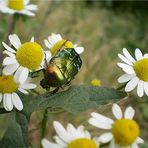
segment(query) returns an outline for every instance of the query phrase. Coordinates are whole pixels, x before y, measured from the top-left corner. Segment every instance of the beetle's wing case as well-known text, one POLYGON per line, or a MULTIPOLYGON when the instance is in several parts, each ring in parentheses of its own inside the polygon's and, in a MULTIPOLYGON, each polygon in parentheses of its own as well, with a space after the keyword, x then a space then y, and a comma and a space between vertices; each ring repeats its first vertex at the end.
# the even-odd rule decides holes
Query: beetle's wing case
POLYGON ((46 70, 46 72, 45 77, 43 81, 44 81, 44 85, 48 85, 52 87, 60 87, 70 82, 78 72, 82 64, 80 57, 73 48, 65 48, 57 53, 50 61, 46 70))
POLYGON ((74 77, 79 71, 81 67, 82 63, 82 61, 78 53, 72 48, 65 48, 64 50, 68 53, 69 53, 68 59, 69 63, 68 61, 66 67, 68 68, 66 69, 65 74, 66 74, 69 81, 73 79, 74 77))

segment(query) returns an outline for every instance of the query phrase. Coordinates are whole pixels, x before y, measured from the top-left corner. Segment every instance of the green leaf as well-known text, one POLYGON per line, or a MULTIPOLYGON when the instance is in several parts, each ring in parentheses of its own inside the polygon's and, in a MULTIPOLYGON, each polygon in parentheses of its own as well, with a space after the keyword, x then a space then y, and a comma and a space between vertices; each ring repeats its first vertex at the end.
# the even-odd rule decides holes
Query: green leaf
POLYGON ((20 112, 12 111, 14 112, 10 113, 10 117, 7 129, 3 137, 0 142, 0 147, 3 148, 24 148, 28 147, 27 130, 28 132, 28 122, 25 116, 20 112))
POLYGON ((78 113, 82 111, 86 111, 88 109, 93 108, 113 102, 118 101, 126 96, 126 93, 113 89, 114 88, 97 87, 81 85, 79 86, 73 86, 68 89, 68 90, 60 92, 55 94, 51 94, 50 92, 47 92, 41 95, 35 96, 30 95, 28 96, 25 95, 21 96, 24 105, 24 109, 20 112, 16 111, 11 112, 11 119, 9 122, 9 124, 4 136, 0 142, 0 147, 4 148, 23 147, 28 147, 27 130, 28 132, 27 128, 31 113, 37 110, 49 108, 47 107, 59 107, 69 112, 74 114, 78 113))
POLYGON ((100 105, 104 105, 113 102, 118 101, 126 96, 126 93, 124 92, 119 91, 112 88, 98 87, 89 86, 83 85, 79 85, 81 86, 73 86, 68 89, 69 90, 64 91, 54 94, 52 94, 48 92, 44 94, 34 97, 31 96, 23 99, 24 103, 24 108, 23 112, 28 116, 31 113, 36 110, 45 109, 49 107, 58 107, 63 109, 71 113, 76 114, 83 111, 88 110, 88 109, 97 107, 100 105))

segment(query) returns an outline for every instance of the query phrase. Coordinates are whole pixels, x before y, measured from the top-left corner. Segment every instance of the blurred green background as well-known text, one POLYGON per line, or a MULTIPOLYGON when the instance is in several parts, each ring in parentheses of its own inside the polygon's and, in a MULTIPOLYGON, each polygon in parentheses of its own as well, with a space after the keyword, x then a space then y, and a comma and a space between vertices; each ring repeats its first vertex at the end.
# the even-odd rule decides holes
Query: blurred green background
MULTIPOLYGON (((135 48, 140 48, 143 53, 148 52, 147 46, 148 40, 148 2, 144 1, 117 1, 107 0, 101 1, 85 0, 81 1, 45 0, 35 0, 30 2, 37 4, 39 8, 35 17, 32 18, 23 16, 16 24, 13 33, 16 33, 20 37, 22 42, 29 41, 33 35, 36 41, 42 44, 43 48, 47 49, 42 41, 52 34, 50 33, 59 33, 66 39, 68 39, 81 46, 85 46, 85 51, 81 56, 83 61, 83 65, 81 70, 72 84, 90 84, 91 80, 96 78, 101 80, 103 86, 118 88, 117 78, 123 73, 117 66, 117 61, 119 61, 117 54, 122 52, 122 48, 126 47, 133 55, 135 48)), ((148 142, 148 104, 147 97, 144 99, 138 99, 134 93, 120 102, 119 103, 123 109, 128 105, 132 105, 136 110, 136 114, 135 118, 141 128, 141 137, 148 142)), ((69 121, 76 125, 83 124, 94 134, 98 135, 103 131, 95 130, 86 123, 92 110, 88 111, 78 115, 73 115, 64 112, 57 114, 49 113, 46 131, 44 136, 51 140, 54 133, 52 126, 53 119, 60 121, 66 125, 69 121)), ((40 146, 40 140, 42 136, 42 122, 44 111, 38 111, 33 114, 30 123, 28 131, 31 145, 36 148, 40 146)), ((0 42, 5 41, 11 20, 12 16, 0 13, 0 42)), ((6 128, 9 115, 4 115, 0 117, 0 136, 2 136, 6 128)), ((107 105, 107 106, 95 109, 94 110, 110 116, 111 105, 107 105)), ((4 49, 0 43, 0 45, 1 52, 4 49)), ((147 143, 142 148, 148 148, 147 143)), ((38 90, 42 93, 41 86, 38 90)))

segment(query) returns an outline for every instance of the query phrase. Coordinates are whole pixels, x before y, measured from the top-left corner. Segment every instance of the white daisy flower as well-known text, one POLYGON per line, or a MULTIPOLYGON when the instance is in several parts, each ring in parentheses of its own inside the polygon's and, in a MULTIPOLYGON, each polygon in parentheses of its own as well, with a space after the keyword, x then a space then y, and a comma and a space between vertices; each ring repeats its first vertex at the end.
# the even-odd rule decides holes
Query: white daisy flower
POLYGON ((56 34, 52 33, 52 35, 48 37, 48 40, 44 40, 46 46, 49 48, 52 55, 55 55, 57 51, 61 48, 61 46, 65 43, 64 47, 67 48, 74 48, 77 53, 80 54, 84 51, 84 47, 80 47, 76 45, 78 44, 74 44, 70 41, 65 42, 67 41, 61 37, 63 36, 59 35, 61 34, 56 34))
POLYGON ((6 57, 3 61, 3 65, 4 67, 3 72, 5 75, 9 75, 14 73, 15 72, 18 77, 18 80, 22 83, 27 79, 29 72, 35 71, 41 69, 42 66, 44 61, 44 52, 42 48, 38 43, 34 42, 34 38, 32 38, 30 42, 28 42, 21 44, 21 42, 17 35, 15 34, 11 35, 9 35, 9 38, 10 42, 14 48, 11 47, 6 44, 7 43, 2 42, 3 45, 6 49, 3 53, 7 54, 10 57, 6 57))
POLYGON ((21 84, 18 79, 18 75, 15 74, 14 76, 12 75, 6 75, 0 76, 0 103, 3 99, 3 106, 7 111, 11 111, 13 108, 14 107, 20 111, 23 109, 23 105, 21 100, 18 94, 17 95, 17 91, 19 91, 25 94, 28 94, 28 91, 26 90, 33 89, 37 86, 35 84, 31 83, 26 80, 21 84))
POLYGON ((92 114, 91 112, 91 117, 88 122, 92 125, 96 127, 102 129, 109 130, 111 131, 104 134, 99 137, 99 141, 103 143, 107 143, 110 142, 110 144, 109 148, 138 148, 138 144, 144 142, 139 136, 140 132, 138 124, 133 120, 133 117, 135 113, 135 110, 131 107, 127 107, 123 115, 121 108, 116 104, 113 104, 112 110, 113 114, 117 120, 115 121, 98 113, 93 112, 92 114))
POLYGON ((29 5, 30 0, 1 0, 0 3, 0 11, 4 13, 14 14, 17 13, 26 15, 30 16, 34 16, 35 14, 31 11, 36 11, 38 9, 36 5, 30 4, 29 5))
POLYGON ((86 129, 85 131, 83 126, 78 126, 76 129, 72 124, 68 124, 66 130, 59 122, 55 121, 53 124, 57 134, 58 135, 53 138, 55 139, 56 143, 53 143, 45 139, 42 140, 42 144, 43 148, 97 148, 99 147, 99 143, 96 137, 92 139, 90 134, 86 129))
POLYGON ((123 55, 119 54, 118 53, 119 58, 125 63, 117 63, 120 68, 122 68, 122 70, 127 74, 123 74, 120 78, 119 76, 118 82, 121 83, 129 82, 126 85, 125 90, 126 92, 130 92, 131 91, 137 86, 137 93, 139 97, 142 97, 144 95, 144 91, 148 97, 148 53, 147 53, 143 55, 141 51, 138 49, 135 50, 135 59, 131 56, 127 49, 124 48, 123 51, 123 55))

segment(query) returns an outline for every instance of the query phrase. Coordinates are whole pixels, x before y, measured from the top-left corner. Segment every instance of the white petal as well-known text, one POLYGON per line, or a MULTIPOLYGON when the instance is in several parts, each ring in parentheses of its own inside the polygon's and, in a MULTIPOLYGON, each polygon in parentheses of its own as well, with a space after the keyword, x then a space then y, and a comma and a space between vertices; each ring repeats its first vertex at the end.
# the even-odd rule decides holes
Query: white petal
POLYGON ((4 94, 4 107, 7 111, 11 111, 13 108, 13 106, 11 94, 4 94))
POLYGON ((144 143, 144 140, 142 138, 138 137, 136 140, 136 142, 137 144, 142 143, 144 143))
POLYGON ((44 148, 64 148, 62 147, 61 147, 56 144, 49 142, 48 140, 44 138, 41 142, 41 143, 43 147, 44 148))
POLYGON ((115 122, 113 120, 102 115, 98 113, 93 112, 92 114, 91 112, 91 116, 95 118, 97 120, 104 123, 109 124, 113 124, 115 122))
POLYGON ((21 84, 20 87, 24 89, 33 89, 37 87, 38 86, 32 83, 27 83, 25 84, 21 84))
POLYGON ((123 55, 119 54, 118 53, 118 57, 124 62, 129 65, 133 65, 133 63, 125 57, 123 55))
POLYGON ((99 137, 99 141, 103 143, 107 143, 112 140, 113 136, 111 133, 106 133, 104 134, 99 137))
POLYGON ((98 148, 100 145, 99 138, 97 137, 93 137, 93 140, 96 144, 98 148))
POLYGON ((1 102, 3 97, 2 93, 0 93, 0 102, 1 102))
POLYGON ((132 91, 137 85, 139 81, 139 78, 135 77, 134 78, 130 80, 127 84, 125 88, 125 91, 128 92, 132 91))
POLYGON ((16 82, 20 82, 21 84, 25 82, 26 81, 28 77, 29 71, 27 68, 20 66, 16 72, 14 76, 15 83, 16 82))
POLYGON ((127 107, 125 111, 124 116, 126 119, 133 119, 133 118, 135 114, 135 110, 131 107, 127 107))
POLYGON ((56 39, 55 40, 53 36, 49 36, 48 39, 49 42, 52 46, 57 42, 56 39))
POLYGON ((58 41, 62 40, 62 36, 60 34, 56 34, 57 41, 58 41))
POLYGON ((24 94, 29 94, 27 91, 21 88, 18 88, 18 90, 24 94))
POLYGON ((139 148, 139 146, 135 143, 134 142, 131 146, 131 148, 139 148))
POLYGON ((144 58, 148 58, 148 54, 144 54, 144 58))
POLYGON ((130 54, 126 48, 123 48, 123 53, 127 59, 131 61, 133 63, 137 62, 135 60, 130 54))
POLYGON ((25 9, 21 11, 20 12, 20 13, 26 15, 31 16, 35 16, 35 14, 30 11, 26 9, 25 9))
POLYGON ((16 53, 16 52, 13 48, 9 47, 6 43, 2 42, 3 46, 9 51, 12 53, 16 53))
POLYGON ((135 56, 137 60, 139 60, 143 58, 143 55, 141 51, 139 51, 141 50, 137 48, 135 51, 135 56))
POLYGON ((121 119, 122 117, 122 111, 119 105, 115 104, 113 104, 112 109, 112 111, 114 115, 117 119, 121 119))
POLYGON ((38 8, 37 5, 32 4, 30 5, 25 6, 26 9, 31 11, 35 11, 39 9, 38 8))
POLYGON ((13 53, 6 50, 2 53, 5 54, 7 54, 9 57, 14 58, 16 57, 14 53, 13 55, 13 53))
POLYGON ((75 139, 76 137, 77 139, 77 133, 78 133, 74 126, 72 124, 68 123, 67 126, 67 131, 70 135, 71 137, 75 139))
POLYGON ((30 0, 24 0, 25 5, 29 4, 30 0))
POLYGON ((20 40, 16 34, 12 34, 14 35, 9 35, 9 39, 12 45, 17 49, 21 46, 21 44, 20 40))
POLYGON ((34 42, 35 40, 33 36, 30 41, 30 42, 34 42))
POLYGON ((122 63, 117 63, 117 65, 121 68, 122 68, 123 71, 129 74, 135 74, 135 72, 132 66, 122 63))
POLYGON ((67 143, 69 142, 69 137, 67 131, 65 129, 59 122, 55 121, 53 123, 54 128, 56 131, 56 132, 61 139, 67 143))
POLYGON ((48 46, 49 50, 52 46, 49 42, 48 40, 44 40, 44 44, 46 45, 47 48, 48 46))
POLYGON ((63 148, 66 147, 67 144, 59 137, 58 136, 54 136, 54 139, 58 145, 59 145, 63 148))
POLYGON ((19 66, 19 64, 17 62, 16 64, 12 64, 5 67, 4 66, 3 73, 7 75, 9 74, 12 74, 16 71, 19 66))
POLYGON ((144 82, 144 90, 147 96, 148 96, 148 82, 144 82))
POLYGON ((14 106, 20 111, 23 109, 23 105, 21 100, 19 96, 15 93, 13 93, 12 96, 12 101, 14 106))
POLYGON ((90 124, 96 127, 103 129, 111 129, 112 127, 112 125, 111 124, 107 124, 102 122, 97 122, 99 121, 94 118, 91 118, 88 120, 89 124, 90 124))
POLYGON ((3 65, 9 65, 17 63, 16 59, 10 57, 6 57, 3 61, 3 65))
POLYGON ((141 97, 144 95, 144 83, 141 79, 138 84, 137 91, 138 96, 141 97))
POLYGON ((118 78, 118 82, 120 83, 124 83, 127 82, 132 79, 135 75, 125 74, 124 74, 118 78))
POLYGON ((80 54, 84 52, 84 47, 76 47, 74 48, 77 53, 80 54))
POLYGON ((46 58, 47 62, 52 58, 51 52, 49 51, 44 51, 45 55, 45 56, 44 63, 46 58))

